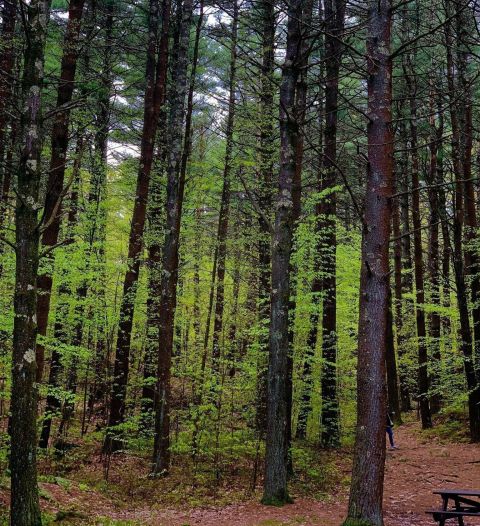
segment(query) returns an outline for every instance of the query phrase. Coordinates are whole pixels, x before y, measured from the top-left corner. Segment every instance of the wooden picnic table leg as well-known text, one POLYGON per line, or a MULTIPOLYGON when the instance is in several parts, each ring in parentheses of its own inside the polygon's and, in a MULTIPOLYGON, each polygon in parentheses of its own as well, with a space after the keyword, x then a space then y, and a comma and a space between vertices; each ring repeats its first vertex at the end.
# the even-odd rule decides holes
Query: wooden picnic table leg
MULTIPOLYGON (((455 507, 457 511, 461 511, 461 506, 460 502, 458 498, 456 498, 454 499, 455 503, 455 507)), ((458 516, 458 522, 459 526, 464 526, 464 521, 462 516, 458 516)))

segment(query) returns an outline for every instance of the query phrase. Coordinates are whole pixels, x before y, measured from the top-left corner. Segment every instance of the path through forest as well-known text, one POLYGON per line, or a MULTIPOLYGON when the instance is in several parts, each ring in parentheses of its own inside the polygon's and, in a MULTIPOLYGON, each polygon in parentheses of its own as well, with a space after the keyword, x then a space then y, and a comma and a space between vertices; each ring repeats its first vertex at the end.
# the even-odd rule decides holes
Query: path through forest
MULTIPOLYGON (((129 508, 119 509, 103 496, 91 491, 83 492, 77 487, 66 488, 56 484, 41 483, 43 494, 48 493, 52 498, 51 503, 44 502, 49 510, 54 500, 56 509, 73 509, 88 513, 89 520, 94 516, 130 521, 134 524, 149 526, 338 526, 345 516, 348 497, 348 486, 346 482, 351 467, 343 461, 338 469, 342 470, 343 483, 333 490, 330 498, 324 502, 297 497, 294 504, 279 508, 262 506, 257 500, 218 508, 175 509, 129 508)), ((396 437, 400 450, 387 452, 385 491, 385 526, 427 526, 435 523, 424 514, 424 510, 438 504, 438 498, 431 493, 434 489, 447 487, 480 488, 480 446, 466 443, 446 443, 437 438, 427 439, 418 432, 419 426, 415 423, 405 425, 396 430, 396 437)), ((97 525, 108 524, 99 519, 97 525)), ((80 519, 76 524, 87 524, 80 519)), ((476 523, 469 521, 468 525, 476 523)))

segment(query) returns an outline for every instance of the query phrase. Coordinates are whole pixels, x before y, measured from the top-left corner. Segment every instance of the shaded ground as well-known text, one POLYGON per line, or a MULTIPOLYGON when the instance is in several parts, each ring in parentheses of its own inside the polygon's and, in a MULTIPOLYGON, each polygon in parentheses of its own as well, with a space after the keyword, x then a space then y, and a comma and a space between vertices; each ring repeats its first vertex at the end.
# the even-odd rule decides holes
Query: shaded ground
MULTIPOLYGON (((75 483, 60 479, 52 483, 41 483, 42 501, 45 509, 52 511, 73 509, 78 515, 71 524, 180 526, 338 526, 345 516, 348 497, 348 486, 346 482, 350 469, 349 462, 342 457, 338 467, 344 481, 336 487, 331 496, 321 501, 297 497, 294 504, 281 508, 265 507, 258 503, 258 496, 248 502, 219 507, 187 509, 183 508, 165 509, 161 504, 131 509, 127 497, 121 508, 104 495, 75 483)), ((444 443, 438 437, 427 438, 419 433, 417 424, 406 424, 396 431, 397 442, 400 447, 399 451, 387 451, 385 489, 385 526, 427 526, 435 523, 424 514, 425 509, 438 506, 438 498, 431 493, 434 489, 450 487, 480 489, 480 446, 462 443, 444 443)), ((6 496, 0 492, 0 498, 6 506, 6 496)), ((471 520, 465 524, 476 524, 471 520)))

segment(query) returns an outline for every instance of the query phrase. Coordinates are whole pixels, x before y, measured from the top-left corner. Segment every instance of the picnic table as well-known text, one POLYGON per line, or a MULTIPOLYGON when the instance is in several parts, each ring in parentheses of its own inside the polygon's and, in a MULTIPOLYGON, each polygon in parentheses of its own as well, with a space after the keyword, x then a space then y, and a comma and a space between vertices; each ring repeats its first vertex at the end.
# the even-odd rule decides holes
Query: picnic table
POLYGON ((434 491, 433 493, 441 496, 442 500, 442 509, 427 510, 426 513, 431 514, 434 520, 438 522, 440 526, 444 526, 447 519, 457 519, 459 526, 465 526, 464 521, 464 517, 476 517, 480 518, 480 490, 447 489, 434 491))

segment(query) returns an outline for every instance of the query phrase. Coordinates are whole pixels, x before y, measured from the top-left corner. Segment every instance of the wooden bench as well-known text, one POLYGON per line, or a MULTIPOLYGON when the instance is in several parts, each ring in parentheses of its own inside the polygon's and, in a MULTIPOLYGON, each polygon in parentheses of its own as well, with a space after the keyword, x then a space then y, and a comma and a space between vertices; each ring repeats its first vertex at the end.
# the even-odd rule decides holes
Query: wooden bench
POLYGON ((464 517, 478 517, 480 520, 480 490, 475 490, 450 489, 446 490, 439 490, 432 492, 441 496, 442 500, 442 509, 437 509, 427 510, 426 513, 431 514, 434 520, 439 523, 439 526, 445 526, 445 522, 450 519, 457 519, 459 526, 465 526, 464 517))

